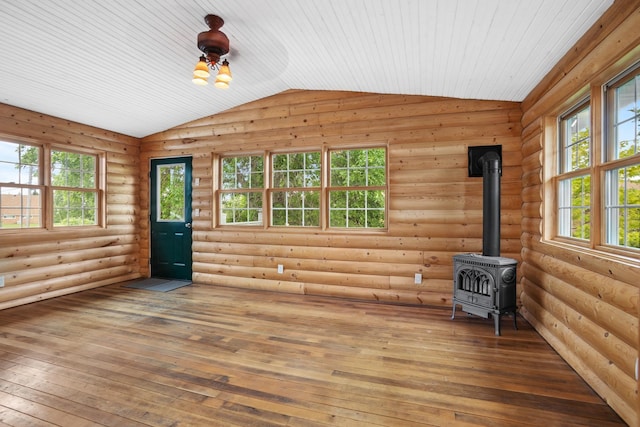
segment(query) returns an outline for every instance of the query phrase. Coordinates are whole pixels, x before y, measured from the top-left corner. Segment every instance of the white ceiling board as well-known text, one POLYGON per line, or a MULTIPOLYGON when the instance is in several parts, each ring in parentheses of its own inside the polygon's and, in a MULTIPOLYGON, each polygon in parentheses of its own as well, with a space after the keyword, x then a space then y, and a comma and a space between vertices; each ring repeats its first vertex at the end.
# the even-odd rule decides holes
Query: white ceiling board
POLYGON ((0 102, 130 135, 141 137, 289 89, 337 90, 521 101, 604 12, 614 0, 237 0, 233 1, 197 0, 47 0, 32 2, 19 0, 0 0, 0 102), (230 39, 229 59, 234 79, 228 90, 192 85, 190 76, 200 53, 196 45, 197 34, 208 29, 202 18, 209 13, 218 14, 226 21, 222 29, 230 39))

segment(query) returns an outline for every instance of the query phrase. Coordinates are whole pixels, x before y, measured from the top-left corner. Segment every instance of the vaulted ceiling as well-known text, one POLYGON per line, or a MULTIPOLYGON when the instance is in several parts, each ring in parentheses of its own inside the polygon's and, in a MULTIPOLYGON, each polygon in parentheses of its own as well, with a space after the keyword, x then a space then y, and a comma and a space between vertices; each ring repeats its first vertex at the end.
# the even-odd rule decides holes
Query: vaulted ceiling
POLYGON ((0 0, 0 102, 130 135, 140 137, 290 89, 337 90, 521 101, 611 4, 613 0, 189 0, 0 0), (234 78, 228 90, 191 83, 192 70, 200 54, 195 42, 198 33, 209 29, 202 18, 211 12, 226 20, 221 30, 230 38, 229 60, 234 78))

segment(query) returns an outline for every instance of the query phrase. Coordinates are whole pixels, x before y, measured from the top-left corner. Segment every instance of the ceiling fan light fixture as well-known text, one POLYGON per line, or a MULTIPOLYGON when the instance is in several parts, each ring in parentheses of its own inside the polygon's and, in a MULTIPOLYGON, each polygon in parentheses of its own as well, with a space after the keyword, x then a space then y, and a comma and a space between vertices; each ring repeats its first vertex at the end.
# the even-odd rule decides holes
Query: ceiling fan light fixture
POLYGON ((196 65, 193 73, 194 77, 205 78, 205 79, 209 77, 210 75, 208 67, 206 60, 206 59, 203 54, 199 59, 199 61, 196 65))
POLYGON ((209 69, 218 71, 214 85, 219 88, 228 89, 232 76, 229 66, 229 62, 225 59, 219 64, 221 57, 229 52, 229 39, 220 29, 224 23, 223 19, 216 15, 210 15, 205 16, 205 23, 209 26, 209 30, 198 34, 197 41, 198 48, 203 52, 194 70, 193 83, 200 85, 207 85, 207 79, 210 75, 209 69))
POLYGON ((217 82, 219 80, 228 83, 232 80, 232 75, 229 66, 229 62, 225 59, 219 69, 216 79, 217 82))
POLYGON ((229 85, 229 83, 219 79, 220 78, 216 78, 216 81, 214 82, 214 86, 220 89, 228 89, 229 85))
POLYGON ((194 76, 192 80, 193 83, 200 86, 206 86, 208 83, 207 79, 202 77, 194 76))

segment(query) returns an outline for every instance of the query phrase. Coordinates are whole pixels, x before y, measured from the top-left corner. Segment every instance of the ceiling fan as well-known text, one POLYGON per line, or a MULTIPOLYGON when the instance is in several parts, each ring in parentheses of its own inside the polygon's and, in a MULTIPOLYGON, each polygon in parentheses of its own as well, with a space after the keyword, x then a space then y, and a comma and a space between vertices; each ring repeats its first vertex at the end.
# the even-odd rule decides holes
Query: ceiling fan
POLYGON ((208 85, 207 79, 210 75, 209 69, 218 71, 214 85, 219 88, 225 89, 229 87, 229 83, 232 79, 228 59, 224 59, 220 65, 221 57, 229 53, 229 38, 219 29, 224 25, 224 20, 216 15, 210 14, 204 17, 205 23, 209 26, 210 30, 199 33, 197 39, 198 48, 204 53, 200 57, 193 74, 193 83, 200 85, 208 85))

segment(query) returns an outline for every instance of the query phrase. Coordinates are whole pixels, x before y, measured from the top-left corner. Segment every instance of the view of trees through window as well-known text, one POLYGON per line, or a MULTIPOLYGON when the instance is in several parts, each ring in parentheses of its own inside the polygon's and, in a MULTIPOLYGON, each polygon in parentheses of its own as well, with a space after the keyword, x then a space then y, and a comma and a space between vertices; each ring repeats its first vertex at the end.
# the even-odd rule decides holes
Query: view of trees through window
POLYGON ((640 248, 640 73, 638 67, 625 78, 607 87, 606 111, 608 127, 605 137, 600 142, 603 148, 604 159, 593 159, 594 150, 591 132, 591 109, 588 101, 578 106, 567 114, 561 117, 560 126, 559 168, 557 179, 558 236, 573 238, 629 248, 640 248), (593 200, 592 195, 593 186, 602 184, 595 174, 598 169, 593 166, 601 167, 605 177, 601 188, 602 200, 593 200), (602 224, 592 224, 592 209, 595 204, 603 213, 602 224))
POLYGON ((48 151, 50 162, 49 167, 48 182, 43 182, 43 168, 47 167, 43 162, 43 147, 4 141, 0 141, 0 208, 1 228, 31 228, 44 226, 43 195, 46 187, 51 188, 52 204, 50 211, 52 226, 96 225, 98 220, 97 155, 79 153, 53 149, 48 151))
POLYGON ((220 197, 220 204, 221 224, 243 224, 262 225, 262 219, 264 176, 264 160, 262 156, 243 156, 239 157, 224 157, 221 161, 222 165, 221 169, 222 173, 220 197))
POLYGON ((328 220, 327 227, 340 228, 354 228, 381 229, 386 227, 386 195, 387 191, 386 148, 366 148, 368 149, 329 150, 329 163, 323 166, 323 151, 318 151, 265 154, 270 158, 270 168, 266 170, 263 156, 221 157, 221 181, 219 196, 220 224, 263 225, 263 214, 269 214, 270 226, 323 227, 323 214, 328 220), (322 177, 324 167, 328 168, 328 182, 325 188, 322 177), (327 201, 323 202, 323 190, 327 195, 327 201), (262 201, 267 202, 266 211, 262 201), (267 182, 265 176, 271 177, 267 182))
POLYGON ((272 226, 295 226, 320 227, 320 198, 321 176, 321 152, 315 152, 299 153, 276 154, 272 155, 272 184, 274 189, 271 194, 272 226))
MULTIPOLYGON (((636 248, 640 248, 640 159, 634 163, 608 170, 606 174, 604 197, 605 197, 606 243, 616 245, 636 248)), ((633 158, 637 158, 640 154, 640 69, 636 68, 634 75, 611 88, 608 103, 611 126, 609 130, 607 151, 608 161, 614 161, 633 158)))
POLYGON ((158 195, 157 199, 158 207, 157 209, 159 221, 185 221, 185 163, 173 164, 159 165, 157 169, 158 179, 158 195))
POLYGON ((329 218, 330 227, 363 228, 385 228, 386 170, 386 150, 381 148, 372 149, 340 150, 331 151, 330 160, 329 218))
POLYGON ((559 216, 558 235, 588 240, 591 232, 591 178, 589 169, 590 165, 591 141, 590 108, 588 104, 580 107, 577 111, 570 113, 561 119, 561 129, 560 170, 562 178, 558 181, 558 210, 559 216), (575 175, 577 170, 579 175, 575 175))
POLYGON ((97 224, 98 204, 96 187, 97 183, 97 156, 56 150, 51 150, 51 184, 53 188, 53 226, 64 226, 93 225, 97 224))

